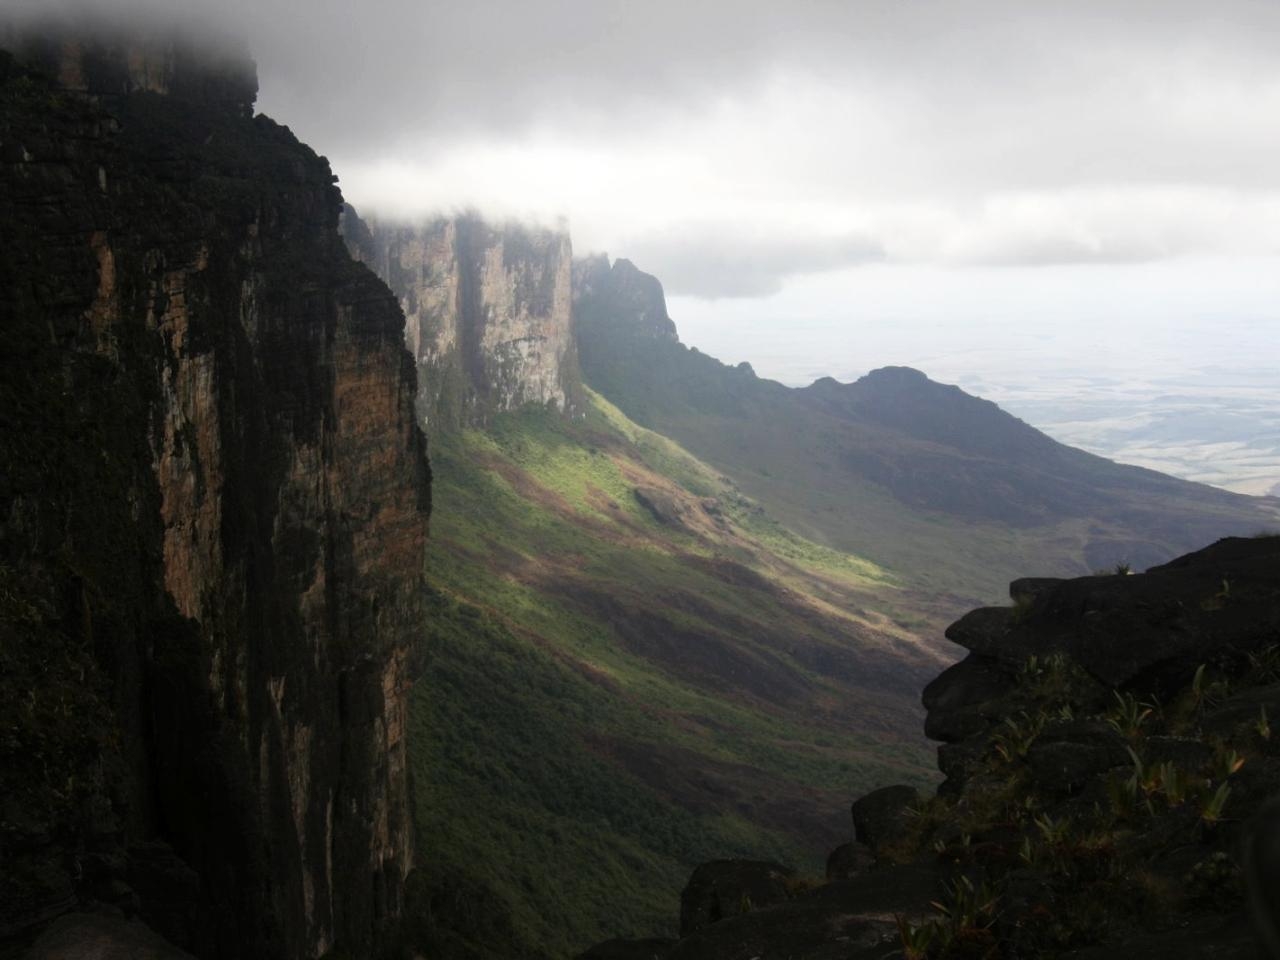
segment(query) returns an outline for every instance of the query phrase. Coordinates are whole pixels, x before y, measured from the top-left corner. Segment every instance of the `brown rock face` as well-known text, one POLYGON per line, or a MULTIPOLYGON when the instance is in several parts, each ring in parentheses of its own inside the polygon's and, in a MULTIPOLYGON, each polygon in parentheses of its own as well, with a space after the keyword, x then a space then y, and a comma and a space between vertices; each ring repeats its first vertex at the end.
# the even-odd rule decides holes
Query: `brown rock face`
POLYGON ((5 649, 0 693, 5 806, 0 821, 0 944, 29 942, 49 919, 80 903, 106 902, 142 920, 184 950, 203 957, 313 957, 333 950, 374 957, 392 950, 412 851, 405 738, 412 646, 423 619, 422 572, 431 479, 414 410, 416 379, 396 298, 370 271, 350 259, 336 230, 342 202, 327 163, 266 117, 251 118, 254 81, 240 61, 196 59, 180 45, 131 47, 61 39, 27 41, 22 58, 0 52, 0 209, 7 236, 0 254, 0 312, 7 346, 0 392, 0 573, 5 649))
POLYGON ((513 224, 493 227, 473 216, 439 219, 412 226, 360 220, 349 206, 344 214, 343 233, 354 256, 369 265, 397 293, 406 318, 406 343, 417 361, 420 380, 418 410, 424 426, 484 423, 492 414, 529 404, 552 405, 570 416, 583 408, 572 319, 572 250, 567 233, 513 224))

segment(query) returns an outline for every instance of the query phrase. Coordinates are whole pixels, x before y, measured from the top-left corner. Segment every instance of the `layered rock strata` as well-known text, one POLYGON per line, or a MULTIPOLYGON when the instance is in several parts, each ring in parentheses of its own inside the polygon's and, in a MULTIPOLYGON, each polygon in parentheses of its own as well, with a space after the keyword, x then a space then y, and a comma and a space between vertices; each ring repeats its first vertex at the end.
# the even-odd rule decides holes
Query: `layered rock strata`
POLYGON ((6 344, 0 390, 0 547, 4 804, 0 825, 0 940, 29 943, 53 917, 82 908, 120 910, 200 957, 315 957, 335 950, 372 957, 393 950, 412 848, 405 739, 412 647, 423 620, 422 576, 430 477, 413 405, 417 383, 396 298, 372 273, 349 257, 337 232, 342 200, 327 162, 252 107, 257 82, 243 57, 201 54, 179 41, 117 42, 65 37, 12 40, 0 57, 0 303, 6 344))

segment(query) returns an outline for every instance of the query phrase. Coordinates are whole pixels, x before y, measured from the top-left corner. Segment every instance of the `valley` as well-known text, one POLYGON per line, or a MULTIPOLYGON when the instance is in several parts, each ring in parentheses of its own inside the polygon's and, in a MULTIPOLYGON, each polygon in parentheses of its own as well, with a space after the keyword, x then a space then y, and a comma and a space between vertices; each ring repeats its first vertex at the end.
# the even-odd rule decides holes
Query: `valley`
POLYGON ((773 856, 820 875, 826 851, 845 839, 845 797, 885 780, 931 783, 936 774, 920 730, 919 685, 949 661, 916 619, 894 623, 903 610, 929 609, 877 565, 798 538, 722 478, 669 441, 635 425, 590 390, 586 417, 576 422, 536 408, 499 415, 488 429, 439 434, 432 447, 436 511, 428 560, 436 600, 413 704, 418 822, 423 833, 438 838, 436 867, 466 876, 507 903, 520 936, 553 954, 624 932, 637 936, 667 931, 679 890, 694 863, 721 856, 773 856))

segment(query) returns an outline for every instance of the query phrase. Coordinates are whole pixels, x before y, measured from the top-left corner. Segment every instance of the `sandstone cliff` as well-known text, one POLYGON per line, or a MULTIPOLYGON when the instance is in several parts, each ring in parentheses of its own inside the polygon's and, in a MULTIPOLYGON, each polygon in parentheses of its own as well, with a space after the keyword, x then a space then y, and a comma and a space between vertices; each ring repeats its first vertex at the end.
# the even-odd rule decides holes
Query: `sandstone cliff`
POLYGON ((404 736, 412 643, 423 622, 422 575, 430 476, 413 409, 416 382, 395 297, 367 269, 349 259, 337 231, 342 202, 327 163, 272 120, 251 115, 256 81, 243 57, 200 54, 178 42, 13 41, 0 53, 0 313, 5 343, 0 391, 0 658, 0 796, 0 947, 31 942, 51 919, 85 908, 120 910, 203 957, 311 957, 335 950, 373 957, 393 947, 412 850, 404 736))
POLYGON ((418 410, 423 424, 430 427, 482 424, 495 413, 529 404, 552 405, 571 416, 583 409, 571 310, 571 246, 567 233, 514 224, 495 227, 472 215, 438 219, 415 225, 360 220, 349 206, 344 216, 343 233, 354 256, 368 264, 397 294, 406 317, 406 342, 417 361, 420 383, 418 410))

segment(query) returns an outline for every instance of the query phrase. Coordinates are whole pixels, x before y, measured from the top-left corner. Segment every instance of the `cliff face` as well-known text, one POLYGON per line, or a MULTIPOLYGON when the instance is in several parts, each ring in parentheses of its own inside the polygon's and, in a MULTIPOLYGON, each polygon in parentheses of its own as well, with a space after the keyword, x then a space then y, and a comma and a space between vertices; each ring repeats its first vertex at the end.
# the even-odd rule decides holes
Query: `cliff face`
POLYGON ((412 852, 404 741, 412 643, 423 621, 422 572, 430 477, 413 410, 416 382, 395 297, 368 270, 350 260, 336 231, 342 202, 327 163, 268 118, 252 118, 253 72, 240 58, 197 56, 176 42, 136 46, 72 41, 20 43, 17 57, 0 51, 0 217, 7 233, 0 257, 0 304, 6 344, 0 402, 0 573, 4 632, 0 766, 7 774, 0 838, 0 940, 29 941, 51 917, 85 904, 108 903, 200 956, 313 957, 335 948, 370 957, 393 944, 412 852))
POLYGON ((571 310, 571 248, 568 234, 514 224, 494 227, 473 216, 440 219, 413 226, 360 220, 348 206, 342 229, 353 255, 373 268, 398 296, 406 318, 406 342, 417 361, 420 381, 418 409, 424 425, 483 424, 492 414, 530 404, 553 405, 570 416, 583 409, 571 310))
POLYGON ((647 340, 678 341, 676 326, 667 313, 664 291, 658 278, 640 271, 630 260, 618 259, 611 264, 606 255, 593 255, 578 260, 573 266, 573 297, 576 310, 589 317, 592 329, 607 328, 612 334, 647 340))

